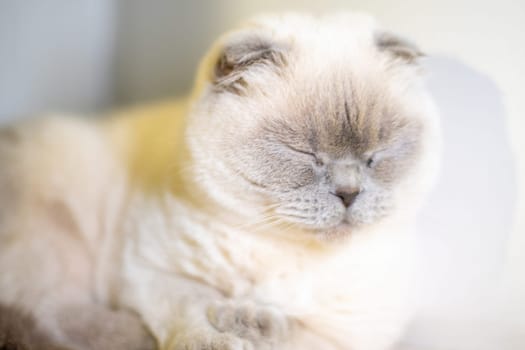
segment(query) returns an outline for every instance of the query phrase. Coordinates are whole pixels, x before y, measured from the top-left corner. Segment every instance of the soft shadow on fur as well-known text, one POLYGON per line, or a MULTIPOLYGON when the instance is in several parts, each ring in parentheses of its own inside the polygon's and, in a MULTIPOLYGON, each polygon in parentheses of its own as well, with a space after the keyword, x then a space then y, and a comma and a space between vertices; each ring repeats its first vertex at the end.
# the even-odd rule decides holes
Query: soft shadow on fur
POLYGON ((0 350, 66 350, 67 348, 56 345, 42 332, 37 327, 32 317, 15 308, 0 305, 0 350))

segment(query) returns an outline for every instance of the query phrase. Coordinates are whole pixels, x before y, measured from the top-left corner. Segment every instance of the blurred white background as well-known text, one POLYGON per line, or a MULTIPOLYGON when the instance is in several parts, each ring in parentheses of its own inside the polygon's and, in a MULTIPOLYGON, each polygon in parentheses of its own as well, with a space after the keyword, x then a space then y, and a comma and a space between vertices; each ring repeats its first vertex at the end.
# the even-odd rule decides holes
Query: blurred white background
MULTIPOLYGON (((357 10, 371 13, 388 28, 412 39, 431 57, 424 62, 428 72, 428 84, 443 114, 445 159, 441 181, 421 216, 421 283, 417 287, 423 308, 430 315, 452 320, 475 318, 490 319, 500 327, 507 327, 525 340, 525 170, 525 97, 520 83, 525 80, 525 2, 508 0, 491 1, 447 0, 397 2, 373 0, 290 0, 142 1, 94 0, 79 2, 64 0, 0 1, 0 122, 39 112, 53 110, 90 113, 116 106, 170 97, 189 91, 199 59, 216 37, 242 20, 259 13, 288 10, 312 12, 316 14, 340 10, 357 10)), ((493 344, 449 340, 435 349, 497 349, 523 349, 525 342, 509 346, 511 340, 495 340, 493 344)), ((426 329, 424 323, 413 332, 420 334, 437 332, 429 322, 426 329)), ((473 338, 485 328, 470 325, 473 338)), ((443 333, 442 338, 450 339, 451 333, 443 333)))

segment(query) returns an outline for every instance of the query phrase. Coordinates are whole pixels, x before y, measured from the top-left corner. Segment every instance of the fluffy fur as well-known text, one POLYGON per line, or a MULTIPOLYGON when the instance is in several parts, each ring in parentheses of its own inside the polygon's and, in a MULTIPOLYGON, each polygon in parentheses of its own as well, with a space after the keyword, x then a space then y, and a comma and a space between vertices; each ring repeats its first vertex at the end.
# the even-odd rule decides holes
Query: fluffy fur
POLYGON ((15 309, 2 306, 0 306, 0 349, 5 350, 67 350, 59 346, 55 346, 49 338, 39 330, 37 328, 34 321, 31 317, 15 309))
MULTIPOLYGON (((221 38, 203 61, 191 99, 121 112, 100 122, 55 118, 4 129, 0 138, 0 160, 3 164, 0 180, 0 301, 34 311, 38 323, 60 342, 86 348, 85 342, 73 337, 74 330, 94 322, 126 323, 110 312, 93 312, 106 305, 138 313, 162 349, 386 349, 396 342, 411 314, 407 301, 411 261, 412 226, 414 215, 436 172, 438 144, 437 118, 434 107, 420 80, 417 67, 418 49, 398 38, 381 30, 372 19, 363 15, 348 14, 318 18, 297 15, 271 16, 257 19, 221 38), (79 312, 85 317, 71 318, 79 312)), ((136 348, 147 346, 147 336, 135 325, 136 348)))

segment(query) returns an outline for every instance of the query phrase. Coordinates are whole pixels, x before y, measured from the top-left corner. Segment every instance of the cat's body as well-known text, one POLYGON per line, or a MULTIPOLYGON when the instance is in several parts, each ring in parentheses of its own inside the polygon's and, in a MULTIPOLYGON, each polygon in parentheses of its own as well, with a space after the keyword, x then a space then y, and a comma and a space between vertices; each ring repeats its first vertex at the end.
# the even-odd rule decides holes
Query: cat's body
POLYGON ((412 225, 415 211, 436 170, 436 116, 431 102, 418 82, 410 62, 417 54, 398 40, 379 38, 379 51, 374 45, 375 25, 367 18, 351 15, 316 20, 300 16, 265 19, 224 39, 205 61, 192 99, 119 113, 102 121, 53 118, 1 130, 0 135, 0 301, 32 311, 41 325, 66 346, 84 347, 76 333, 94 323, 122 324, 122 329, 131 327, 137 350, 148 346, 148 340, 132 318, 102 308, 110 306, 138 313, 163 349, 386 349, 396 341, 410 315, 408 292, 411 261, 412 225), (304 130, 313 131, 308 138, 316 151, 306 152, 301 145, 304 130), (346 31, 354 36, 347 47, 341 48, 346 31), (331 38, 341 45, 332 45, 322 40, 331 38), (337 82, 347 72, 351 78, 337 82))

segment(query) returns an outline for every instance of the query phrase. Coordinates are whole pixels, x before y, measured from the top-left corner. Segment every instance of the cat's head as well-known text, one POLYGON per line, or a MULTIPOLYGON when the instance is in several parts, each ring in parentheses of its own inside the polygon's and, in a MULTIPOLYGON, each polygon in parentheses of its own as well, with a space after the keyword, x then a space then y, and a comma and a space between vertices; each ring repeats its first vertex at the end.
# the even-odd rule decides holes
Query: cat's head
POLYGON ((295 15, 271 16, 257 19, 241 29, 225 35, 207 57, 201 70, 187 136, 199 185, 209 196, 210 200, 238 212, 240 217, 283 222, 317 232, 329 232, 341 228, 350 231, 379 222, 386 218, 413 211, 414 205, 428 188, 436 168, 435 152, 437 120, 432 103, 420 82, 418 60, 421 54, 417 48, 397 37, 379 29, 373 20, 363 15, 346 14, 319 18, 295 15))

